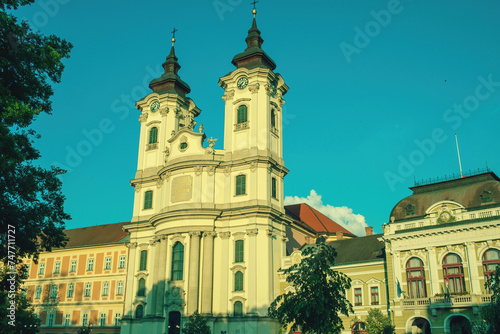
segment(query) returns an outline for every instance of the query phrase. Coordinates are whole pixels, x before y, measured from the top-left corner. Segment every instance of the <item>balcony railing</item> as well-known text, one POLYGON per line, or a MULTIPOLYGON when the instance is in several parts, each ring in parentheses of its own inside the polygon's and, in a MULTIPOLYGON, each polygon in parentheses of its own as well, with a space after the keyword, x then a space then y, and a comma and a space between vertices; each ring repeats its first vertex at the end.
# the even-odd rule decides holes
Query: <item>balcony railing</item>
POLYGON ((443 296, 435 296, 428 298, 419 298, 405 299, 401 300, 401 306, 406 309, 423 308, 435 308, 458 307, 471 307, 477 305, 486 304, 491 302, 491 294, 486 294, 482 295, 475 295, 443 296))

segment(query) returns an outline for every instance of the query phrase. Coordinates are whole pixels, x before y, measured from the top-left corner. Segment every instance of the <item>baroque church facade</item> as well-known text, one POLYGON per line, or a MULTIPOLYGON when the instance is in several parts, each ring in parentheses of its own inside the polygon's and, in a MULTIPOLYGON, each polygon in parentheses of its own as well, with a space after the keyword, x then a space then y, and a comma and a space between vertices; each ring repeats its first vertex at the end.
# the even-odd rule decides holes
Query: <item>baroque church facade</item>
POLYGON ((214 149, 215 139, 207 136, 195 119, 202 111, 188 95, 191 87, 178 76, 180 66, 175 55, 174 42, 164 65, 164 74, 150 83, 151 93, 136 103, 139 112, 140 132, 137 173, 131 183, 135 190, 133 216, 130 222, 89 227, 65 231, 70 241, 66 248, 40 254, 38 264, 28 259, 27 297, 41 321, 40 333, 76 333, 78 328, 92 326, 93 332, 114 334, 153 333, 179 334, 189 315, 197 312, 206 317, 213 333, 280 333, 280 325, 267 316, 268 307, 277 296, 292 290, 282 273, 284 269, 301 261, 301 247, 314 242, 317 236, 324 235, 337 252, 335 268, 352 278, 352 287, 346 294, 356 313, 343 318, 344 333, 366 333, 366 319, 369 309, 377 308, 390 316, 398 334, 469 334, 481 307, 492 301, 484 282, 500 263, 500 179, 490 170, 466 177, 418 185, 410 189, 414 192, 395 205, 381 234, 374 235, 368 226, 365 237, 357 237, 306 204, 284 205, 283 180, 288 171, 283 161, 282 120, 283 97, 289 89, 281 75, 275 72, 276 64, 262 49, 263 38, 257 28, 254 9, 252 25, 246 38, 247 48, 231 60, 237 69, 219 79, 225 105, 224 149, 214 149))
POLYGON ((201 111, 187 94, 191 91, 188 84, 181 80, 178 73, 180 66, 174 50, 174 38, 169 56, 163 66, 166 73, 149 83, 153 92, 135 104, 141 113, 139 120, 141 125, 137 174, 131 182, 135 189, 133 218, 123 229, 129 233, 130 247, 124 314, 121 322, 122 333, 153 332, 179 333, 181 316, 195 312, 209 316, 214 332, 268 333, 278 331, 278 324, 267 317, 267 308, 280 292, 279 283, 274 277, 286 252, 287 228, 293 222, 284 212, 283 179, 288 171, 284 166, 282 144, 282 122, 281 111, 288 88, 280 74, 274 72, 276 64, 261 48, 263 41, 257 28, 254 9, 254 18, 246 40, 247 48, 231 60, 237 69, 219 79, 219 84, 224 90, 225 111, 224 150, 214 149, 215 138, 208 138, 208 147, 202 147, 206 137, 201 124, 196 131, 196 118, 201 111))

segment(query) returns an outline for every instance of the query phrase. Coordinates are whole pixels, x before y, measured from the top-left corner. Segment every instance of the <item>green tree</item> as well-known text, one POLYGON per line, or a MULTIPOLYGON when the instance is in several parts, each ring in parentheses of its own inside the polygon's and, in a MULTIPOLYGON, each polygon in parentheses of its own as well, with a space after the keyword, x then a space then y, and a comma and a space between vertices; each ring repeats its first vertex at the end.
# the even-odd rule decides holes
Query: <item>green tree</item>
POLYGON ((19 22, 14 14, 17 7, 31 4, 35 0, 0 0, 0 203, 0 260, 6 269, 0 276, 0 323, 3 332, 29 332, 28 326, 36 324, 36 320, 28 306, 21 289, 24 268, 20 264, 24 257, 32 257, 35 262, 40 251, 65 246, 64 221, 71 218, 64 211, 64 197, 61 191, 61 182, 58 177, 65 171, 54 167, 44 169, 34 163, 41 155, 34 145, 34 140, 39 137, 31 127, 34 120, 41 113, 51 114, 52 108, 50 98, 53 93, 51 84, 60 82, 62 72, 64 68, 62 60, 68 58, 72 45, 56 36, 44 36, 40 32, 32 30, 26 22, 19 22), (15 304, 15 327, 7 323, 10 319, 3 316, 10 314, 11 303, 15 304), (24 328, 18 328, 16 324, 22 324, 24 328), (4 274, 7 272, 17 272, 17 274, 4 274))
POLYGON ((283 272, 287 277, 287 282, 291 284, 295 291, 280 295, 274 300, 268 310, 269 316, 279 321, 282 326, 291 326, 292 330, 297 330, 299 325, 303 333, 314 333, 318 334, 335 333, 340 333, 343 327, 339 312, 347 316, 349 312, 353 313, 352 305, 345 297, 346 290, 351 287, 351 279, 344 274, 332 269, 336 255, 335 249, 326 243, 324 237, 318 237, 315 245, 305 246, 302 252, 303 258, 301 262, 292 266, 283 272))
POLYGON ((190 315, 187 322, 182 330, 182 334, 211 334, 211 330, 207 323, 207 322, 206 318, 202 316, 196 311, 191 315, 190 315))
POLYGON ((492 295, 491 299, 491 303, 486 305, 481 308, 479 316, 474 322, 474 333, 479 334, 500 334, 500 266, 497 266, 494 274, 490 276, 484 285, 487 290, 491 291, 492 295))
POLYGON ((392 325, 390 316, 381 314, 383 313, 378 309, 373 308, 369 310, 367 319, 366 320, 366 329, 368 333, 373 334, 393 334, 395 331, 395 327, 392 325))

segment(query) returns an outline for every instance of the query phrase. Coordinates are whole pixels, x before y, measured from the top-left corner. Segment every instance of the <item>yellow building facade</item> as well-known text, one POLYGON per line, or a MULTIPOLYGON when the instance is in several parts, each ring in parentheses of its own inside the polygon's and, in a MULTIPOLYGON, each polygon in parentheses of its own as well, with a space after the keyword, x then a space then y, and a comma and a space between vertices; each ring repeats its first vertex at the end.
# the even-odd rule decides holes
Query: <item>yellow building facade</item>
POLYGON ((78 328, 91 326, 95 333, 119 333, 125 295, 126 273, 128 261, 128 249, 126 245, 129 236, 122 230, 124 223, 119 223, 68 230, 64 231, 69 240, 65 248, 55 249, 51 252, 42 252, 36 264, 31 260, 24 261, 28 266, 29 277, 25 282, 27 297, 41 321, 40 333, 76 333, 78 328))

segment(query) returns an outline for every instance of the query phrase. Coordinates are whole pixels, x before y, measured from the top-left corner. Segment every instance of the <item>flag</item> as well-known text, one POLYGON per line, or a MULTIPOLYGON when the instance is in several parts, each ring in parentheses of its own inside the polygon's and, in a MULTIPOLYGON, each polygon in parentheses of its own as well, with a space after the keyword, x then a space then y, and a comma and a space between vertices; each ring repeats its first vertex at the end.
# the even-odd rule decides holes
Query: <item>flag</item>
POLYGON ((398 298, 401 297, 402 293, 402 291, 400 283, 397 277, 396 276, 397 284, 397 294, 398 298))

